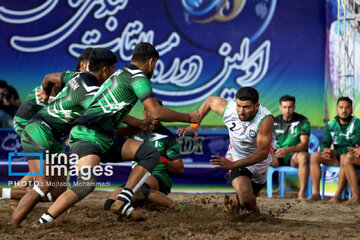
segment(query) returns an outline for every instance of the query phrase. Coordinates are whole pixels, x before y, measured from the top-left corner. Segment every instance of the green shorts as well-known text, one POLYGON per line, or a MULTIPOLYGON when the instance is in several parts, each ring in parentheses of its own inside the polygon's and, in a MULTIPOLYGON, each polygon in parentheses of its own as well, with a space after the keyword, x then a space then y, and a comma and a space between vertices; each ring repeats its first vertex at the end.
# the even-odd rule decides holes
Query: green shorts
MULTIPOLYGON (((22 133, 21 138, 21 142, 24 152, 29 153, 47 153, 51 154, 52 153, 63 153, 65 152, 60 138, 56 138, 53 134, 50 128, 46 123, 42 122, 32 122, 26 126, 22 133)), ((34 159, 34 157, 29 157, 28 160, 34 159)))
POLYGON ((161 172, 157 171, 154 171, 150 174, 153 176, 158 180, 159 186, 159 191, 166 195, 170 194, 171 188, 173 184, 171 177, 166 173, 161 172))
POLYGON ((14 128, 16 133, 20 136, 21 136, 24 129, 28 124, 29 122, 30 121, 17 116, 15 116, 13 122, 14 128))
POLYGON ((281 166, 290 166, 290 161, 292 157, 294 154, 295 153, 291 153, 287 155, 283 158, 278 158, 279 164, 281 166))
POLYGON ((82 125, 75 125, 70 132, 70 136, 69 140, 70 146, 72 153, 77 154, 79 158, 83 157, 87 155, 93 154, 101 156, 110 149, 114 142, 114 138, 105 135, 96 131, 97 130, 90 129, 82 125))

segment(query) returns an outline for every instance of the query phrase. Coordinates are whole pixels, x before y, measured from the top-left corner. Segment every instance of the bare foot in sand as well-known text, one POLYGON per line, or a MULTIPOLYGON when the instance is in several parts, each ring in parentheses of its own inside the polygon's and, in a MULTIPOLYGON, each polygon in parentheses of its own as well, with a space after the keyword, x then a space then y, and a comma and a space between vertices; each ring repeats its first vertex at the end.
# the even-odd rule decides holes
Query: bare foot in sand
POLYGON ((358 198, 356 198, 352 197, 352 198, 345 202, 345 204, 358 204, 359 202, 358 198))
POLYGON ((340 203, 341 202, 341 198, 339 198, 335 196, 331 198, 328 202, 333 203, 340 203))
POLYGON ((306 200, 305 195, 305 193, 300 193, 299 191, 297 200, 304 201, 302 200, 306 200))
POLYGON ((312 194, 311 196, 307 198, 307 200, 312 201, 317 201, 321 200, 321 198, 320 194, 312 194))

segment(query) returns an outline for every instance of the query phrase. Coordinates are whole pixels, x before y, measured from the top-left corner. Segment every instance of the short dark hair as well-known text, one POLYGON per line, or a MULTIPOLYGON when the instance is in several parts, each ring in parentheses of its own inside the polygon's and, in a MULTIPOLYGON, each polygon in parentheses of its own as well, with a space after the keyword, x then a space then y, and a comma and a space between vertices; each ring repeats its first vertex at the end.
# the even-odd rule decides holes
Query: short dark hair
POLYGON ((150 58, 154 58, 158 59, 159 57, 159 53, 152 44, 151 44, 147 42, 142 42, 138 44, 137 44, 134 49, 131 61, 134 62, 138 62, 142 64, 149 60, 150 58))
POLYGON ((337 102, 337 106, 339 102, 342 101, 346 101, 350 103, 351 106, 353 102, 349 97, 343 96, 339 98, 338 98, 337 102))
POLYGON ((79 72, 80 67, 80 63, 85 60, 89 60, 89 57, 91 53, 91 52, 95 49, 90 47, 85 49, 84 49, 80 56, 79 56, 77 61, 76 70, 78 70, 79 72))
POLYGON ((4 80, 0 80, 0 88, 7 88, 8 86, 7 82, 4 80))
POLYGON ((103 48, 94 48, 90 54, 89 59, 89 70, 92 72, 97 72, 101 70, 104 66, 110 66, 116 63, 117 61, 117 59, 114 53, 111 51, 107 49, 103 48))
POLYGON ((236 94, 236 98, 240 100, 249 100, 256 104, 256 102, 257 104, 259 99, 259 95, 257 91, 257 90, 251 87, 243 87, 238 90, 236 94))
POLYGON ((287 101, 292 101, 294 104, 294 106, 296 101, 295 97, 289 95, 286 95, 282 96, 279 100, 280 105, 282 103, 280 102, 287 101))

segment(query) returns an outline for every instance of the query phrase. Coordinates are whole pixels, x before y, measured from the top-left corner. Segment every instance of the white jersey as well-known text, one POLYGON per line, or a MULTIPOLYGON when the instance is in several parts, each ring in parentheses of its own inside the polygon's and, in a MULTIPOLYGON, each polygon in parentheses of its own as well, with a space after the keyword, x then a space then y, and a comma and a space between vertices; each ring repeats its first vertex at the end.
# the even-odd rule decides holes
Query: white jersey
MULTIPOLYGON (((239 161, 255 152, 257 149, 257 135, 259 126, 263 119, 268 116, 272 114, 268 109, 261 105, 255 117, 250 121, 241 121, 236 110, 236 102, 229 101, 223 113, 222 117, 223 121, 227 127, 229 132, 230 141, 229 148, 227 154, 227 158, 231 161, 239 161)), ((245 167, 252 172, 253 176, 253 181, 261 184, 265 183, 266 179, 267 171, 268 167, 272 160, 271 156, 273 149, 273 141, 269 150, 268 157, 261 162, 251 166, 245 167)))

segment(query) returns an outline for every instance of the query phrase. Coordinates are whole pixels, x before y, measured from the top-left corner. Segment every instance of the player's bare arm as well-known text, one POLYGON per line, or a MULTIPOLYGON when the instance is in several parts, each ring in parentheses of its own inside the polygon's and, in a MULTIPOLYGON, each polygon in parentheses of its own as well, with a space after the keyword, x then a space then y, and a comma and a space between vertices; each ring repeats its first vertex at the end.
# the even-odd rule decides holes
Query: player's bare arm
POLYGON ((39 96, 39 100, 42 102, 47 102, 52 92, 54 87, 56 87, 56 85, 61 85, 61 77, 62 73, 60 71, 59 73, 55 73, 47 74, 44 78, 42 84, 42 89, 41 96, 39 96))
MULTIPOLYGON (((223 113, 226 107, 227 103, 227 101, 222 98, 213 96, 209 97, 203 102, 198 111, 199 111, 199 121, 197 122, 198 126, 197 127, 199 126, 201 122, 207 115, 210 111, 211 110, 220 115, 220 117, 223 113)), ((181 128, 176 131, 179 136, 183 136, 187 133, 189 133, 193 134, 196 139, 198 137, 198 133, 197 128, 190 126, 186 128, 181 128)))
POLYGON ((124 120, 123 123, 127 124, 129 126, 137 128, 144 131, 148 131, 149 130, 149 126, 151 119, 139 119, 129 115, 127 115, 124 120))
POLYGON ((161 121, 174 122, 185 122, 194 123, 198 122, 199 118, 199 116, 198 111, 190 111, 188 114, 184 113, 177 112, 170 109, 164 107, 160 105, 158 101, 155 97, 153 97, 146 99, 143 103, 143 104, 148 112, 150 117, 153 119, 156 119, 161 121))
POLYGON ((272 116, 267 116, 261 123, 259 127, 257 138, 257 150, 253 153, 240 161, 236 161, 232 162, 223 157, 219 156, 213 155, 214 159, 210 159, 211 165, 219 165, 214 168, 230 170, 238 168, 242 168, 244 167, 253 165, 262 161, 266 159, 269 153, 272 141, 273 124, 274 120, 272 116))
POLYGON ((167 170, 173 174, 176 174, 181 175, 184 171, 184 165, 182 159, 182 158, 175 159, 170 161, 161 157, 161 158, 160 162, 165 164, 164 165, 166 166, 167 170))

